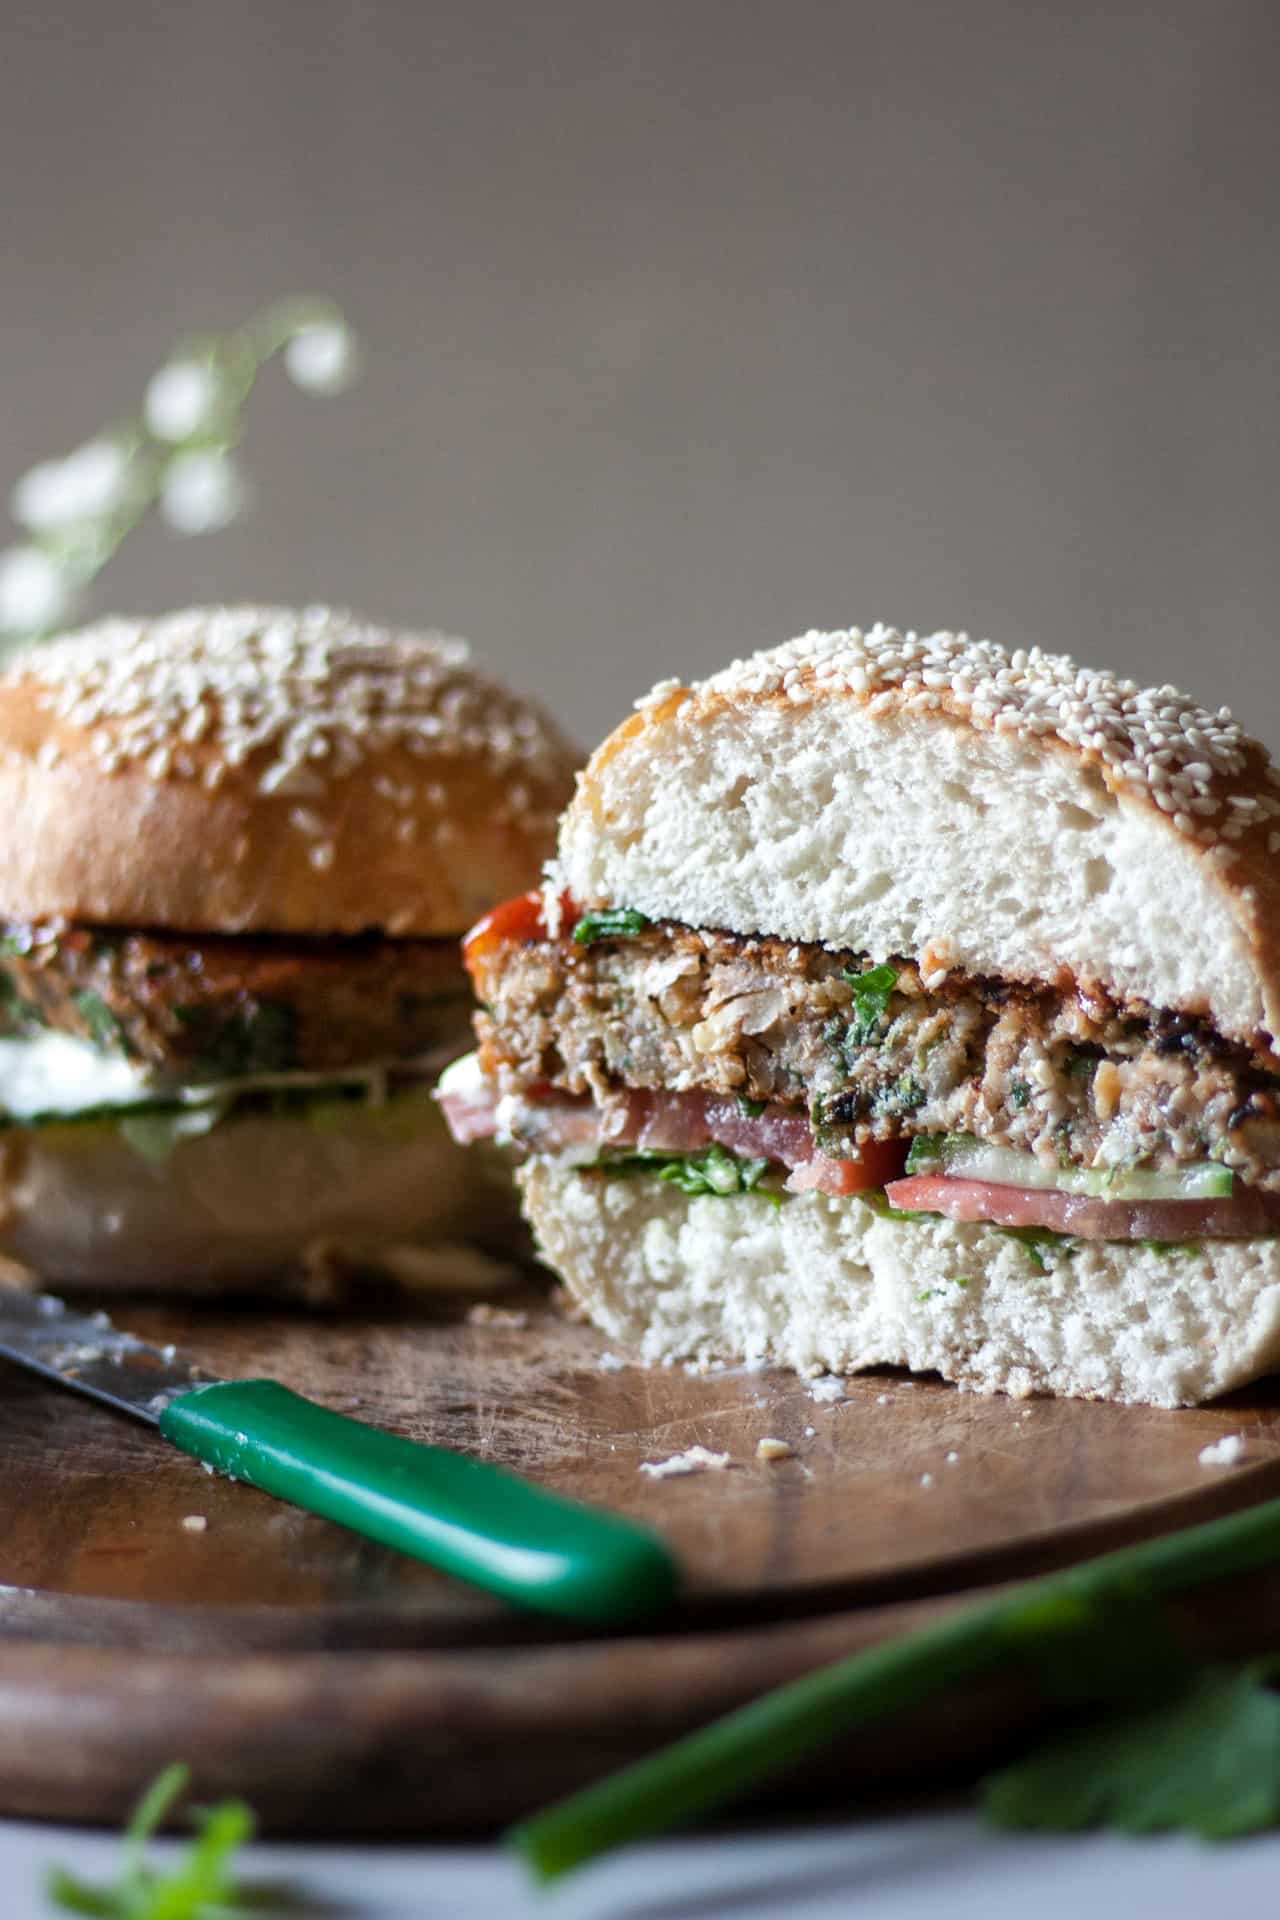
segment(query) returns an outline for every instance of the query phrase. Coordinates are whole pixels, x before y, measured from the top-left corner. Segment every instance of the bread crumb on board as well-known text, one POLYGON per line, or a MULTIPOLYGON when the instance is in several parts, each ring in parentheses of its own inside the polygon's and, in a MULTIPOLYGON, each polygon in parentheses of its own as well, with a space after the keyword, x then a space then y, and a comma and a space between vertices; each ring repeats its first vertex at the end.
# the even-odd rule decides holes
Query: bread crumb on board
POLYGON ((843 1400, 846 1396, 844 1379, 834 1375, 825 1375, 812 1380, 809 1385, 809 1397, 817 1403, 832 1404, 843 1400))
POLYGON ((935 1481, 934 1474, 926 1472, 920 1475, 920 1486, 925 1489, 933 1488, 935 1481))
POLYGON ((613 1352, 606 1350, 599 1354, 596 1362, 598 1370, 605 1372, 615 1372, 623 1370, 627 1363, 613 1352))
POLYGON ((485 1301, 471 1307, 465 1316, 467 1325, 509 1329, 525 1329, 528 1325, 529 1317, 527 1311, 499 1308, 485 1301))
POLYGON ((640 1464, 639 1471, 655 1479, 680 1476, 703 1471, 723 1471, 730 1465, 730 1455, 726 1453, 716 1453, 700 1445, 694 1445, 680 1453, 670 1456, 665 1460, 653 1462, 646 1461, 640 1464))
POLYGON ((208 1526, 207 1516, 200 1514, 188 1514, 183 1518, 181 1525, 184 1530, 191 1533, 202 1533, 206 1531, 208 1526))
POLYGON ((794 1448, 785 1440, 770 1436, 759 1438, 755 1451, 757 1459, 768 1462, 778 1461, 794 1456, 794 1448))
POLYGON ((1242 1433, 1226 1434, 1215 1442, 1205 1446, 1198 1454, 1199 1463, 1202 1467, 1229 1466, 1238 1463, 1245 1454, 1247 1442, 1242 1433))

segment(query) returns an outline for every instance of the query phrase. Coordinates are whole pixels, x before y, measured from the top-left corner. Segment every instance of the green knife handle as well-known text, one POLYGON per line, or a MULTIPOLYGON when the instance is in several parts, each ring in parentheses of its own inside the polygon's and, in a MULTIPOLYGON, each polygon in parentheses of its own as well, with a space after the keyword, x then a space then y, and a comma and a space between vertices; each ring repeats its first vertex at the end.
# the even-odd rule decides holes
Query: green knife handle
POLYGON ((672 1601, 679 1576, 672 1556, 657 1535, 620 1517, 557 1496, 499 1468, 451 1451, 410 1441, 326 1410, 269 1379, 205 1385, 175 1399, 160 1417, 161 1432, 179 1448, 219 1470, 526 1607, 589 1622, 610 1623, 656 1611, 672 1601))

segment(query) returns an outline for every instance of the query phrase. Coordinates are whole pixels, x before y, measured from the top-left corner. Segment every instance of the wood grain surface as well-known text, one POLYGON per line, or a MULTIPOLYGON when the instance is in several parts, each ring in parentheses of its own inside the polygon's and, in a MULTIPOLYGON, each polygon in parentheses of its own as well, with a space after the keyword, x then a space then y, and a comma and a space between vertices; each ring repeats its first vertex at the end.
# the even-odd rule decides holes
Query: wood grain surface
MULTIPOLYGON (((1176 1413, 1065 1401, 986 1399, 894 1372, 848 1379, 837 1399, 787 1374, 618 1367, 598 1335, 531 1297, 501 1302, 523 1325, 472 1325, 461 1308, 425 1315, 387 1304, 328 1314, 114 1303, 115 1318, 152 1340, 174 1340, 224 1376, 268 1375, 356 1417, 498 1461, 562 1490, 635 1514, 665 1530, 686 1567, 687 1595, 670 1618, 610 1639, 516 1613, 419 1565, 249 1489, 211 1477, 148 1430, 6 1367, 0 1375, 0 1714, 10 1735, 0 1760, 0 1810, 113 1820, 147 1773, 174 1756, 198 1759, 202 1791, 242 1790, 277 1831, 458 1829, 508 1817, 818 1662, 961 1600, 968 1591, 1280 1492, 1280 1394, 1268 1384, 1209 1409, 1176 1413), (730 1455, 725 1470, 658 1479, 640 1470, 696 1444, 730 1455), (1229 1431, 1246 1436, 1238 1467, 1203 1467, 1200 1450, 1229 1431), (760 1438, 785 1439, 794 1454, 770 1463, 756 1457, 760 1438)), ((932 1760, 978 1753, 1036 1707, 1016 1684, 946 1708, 931 1737, 932 1760)), ((1265 1643, 1277 1598, 1269 1586, 1247 1605, 1220 1595, 1218 1630, 1265 1643)), ((920 1773, 920 1745, 897 1735, 881 1744, 880 1779, 920 1773)))

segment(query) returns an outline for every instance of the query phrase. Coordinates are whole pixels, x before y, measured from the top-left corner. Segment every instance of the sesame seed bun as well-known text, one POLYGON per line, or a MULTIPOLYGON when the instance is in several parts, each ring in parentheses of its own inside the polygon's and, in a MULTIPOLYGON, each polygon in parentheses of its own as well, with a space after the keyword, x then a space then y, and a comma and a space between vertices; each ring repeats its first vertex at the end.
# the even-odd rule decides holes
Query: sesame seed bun
POLYGON ((387 632, 343 611, 229 607, 194 609, 154 620, 111 619, 21 654, 0 678, 0 818, 21 826, 0 838, 0 916, 222 934, 458 936, 484 907, 528 886, 552 846, 555 819, 571 791, 576 752, 545 714, 471 668, 466 643, 442 635, 387 632))
POLYGON ((924 638, 878 626, 868 632, 811 633, 690 686, 666 681, 595 752, 563 821, 554 883, 586 908, 625 904, 658 919, 920 960, 930 981, 954 970, 1016 981, 1099 987, 1116 998, 1208 1017, 1224 1035, 1270 1051, 1280 1027, 1280 772, 1224 709, 1212 714, 1170 686, 1149 689, 1035 650, 1014 653, 947 632, 924 638))

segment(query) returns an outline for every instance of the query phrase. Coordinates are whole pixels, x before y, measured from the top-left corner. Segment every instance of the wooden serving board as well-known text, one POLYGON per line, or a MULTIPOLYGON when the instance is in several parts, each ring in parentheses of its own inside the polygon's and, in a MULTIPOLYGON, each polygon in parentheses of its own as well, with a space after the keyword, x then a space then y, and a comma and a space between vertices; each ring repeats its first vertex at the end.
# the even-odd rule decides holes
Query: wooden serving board
MULTIPOLYGON (((892 1372, 848 1379, 839 1400, 788 1374, 619 1368, 600 1337, 532 1296, 500 1304, 525 1316, 523 1326, 469 1325, 463 1307, 424 1317, 390 1305, 326 1315, 134 1304, 115 1318, 152 1341, 174 1340, 225 1377, 268 1374, 328 1405, 411 1436, 466 1450, 655 1524, 670 1537, 688 1574, 684 1601, 671 1617, 626 1635, 603 1637, 519 1613, 327 1523, 206 1473, 140 1426, 8 1368, 0 1380, 0 1810, 115 1821, 148 1775, 175 1757, 194 1763, 200 1793, 241 1791, 277 1831, 453 1830, 510 1818, 801 1671, 960 1601, 968 1592, 1280 1492, 1280 1394, 1271 1383, 1207 1410, 1173 1413, 1065 1401, 986 1399, 892 1372), (696 1444, 731 1457, 728 1468, 664 1479, 640 1471, 696 1444), (1228 1431, 1246 1436, 1241 1466, 1205 1468, 1199 1452, 1228 1431), (793 1456, 768 1463, 755 1455, 761 1437, 788 1441, 793 1456)), ((959 1752, 971 1763, 1033 1705, 1013 1686, 948 1704, 926 1736, 919 1721, 876 1744, 876 1781, 959 1752)), ((1280 1584, 1258 1581, 1197 1602, 1194 1629, 1213 1645, 1266 1639, 1280 1584)))

